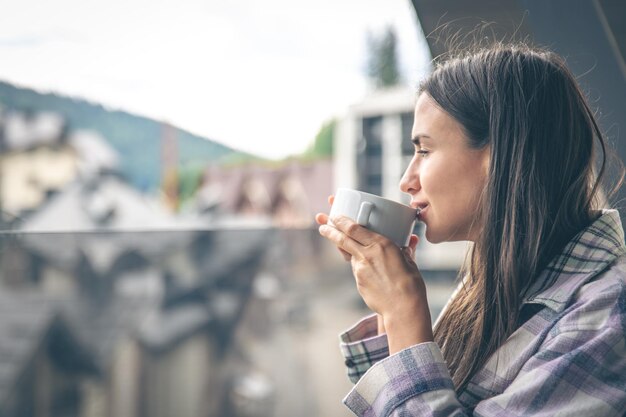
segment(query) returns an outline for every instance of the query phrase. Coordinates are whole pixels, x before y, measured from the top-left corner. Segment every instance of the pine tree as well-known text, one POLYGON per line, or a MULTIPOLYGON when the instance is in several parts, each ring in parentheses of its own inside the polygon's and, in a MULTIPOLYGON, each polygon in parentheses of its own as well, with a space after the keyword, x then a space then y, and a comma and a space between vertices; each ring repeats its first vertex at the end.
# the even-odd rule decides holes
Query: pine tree
POLYGON ((376 88, 383 88, 393 86, 402 82, 398 63, 397 50, 397 37, 394 28, 389 25, 381 36, 377 37, 369 33, 367 38, 369 55, 367 69, 367 75, 372 81, 376 88))

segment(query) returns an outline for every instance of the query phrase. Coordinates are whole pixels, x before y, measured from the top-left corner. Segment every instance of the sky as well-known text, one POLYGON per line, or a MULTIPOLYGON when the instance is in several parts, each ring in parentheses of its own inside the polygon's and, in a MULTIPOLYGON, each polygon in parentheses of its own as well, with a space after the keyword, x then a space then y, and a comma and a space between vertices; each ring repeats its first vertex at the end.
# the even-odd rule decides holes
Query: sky
POLYGON ((407 86, 414 87, 429 68, 429 57, 422 33, 409 0, 239 0, 179 0, 175 1, 143 0, 56 0, 52 2, 37 0, 0 0, 0 79, 37 90, 83 98, 106 106, 165 121, 191 132, 259 156, 276 159, 301 152, 309 146, 323 123, 344 114, 348 107, 363 98, 371 89, 365 74, 367 55, 367 33, 381 33, 387 25, 393 26, 398 34, 400 63, 407 86))

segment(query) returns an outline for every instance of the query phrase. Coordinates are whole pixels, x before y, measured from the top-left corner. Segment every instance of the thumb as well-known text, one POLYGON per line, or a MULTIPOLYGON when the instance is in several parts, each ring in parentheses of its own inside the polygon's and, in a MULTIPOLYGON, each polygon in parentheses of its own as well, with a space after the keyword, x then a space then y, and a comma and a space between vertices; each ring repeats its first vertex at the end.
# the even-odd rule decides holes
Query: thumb
POLYGON ((418 244, 419 240, 418 236, 413 234, 410 238, 409 243, 407 247, 402 248, 402 250, 404 254, 407 258, 409 260, 414 261, 414 257, 417 244, 418 244))
POLYGON ((409 245, 407 246, 411 249, 412 253, 415 253, 416 247, 419 242, 419 238, 417 235, 413 234, 412 234, 410 238, 409 245))

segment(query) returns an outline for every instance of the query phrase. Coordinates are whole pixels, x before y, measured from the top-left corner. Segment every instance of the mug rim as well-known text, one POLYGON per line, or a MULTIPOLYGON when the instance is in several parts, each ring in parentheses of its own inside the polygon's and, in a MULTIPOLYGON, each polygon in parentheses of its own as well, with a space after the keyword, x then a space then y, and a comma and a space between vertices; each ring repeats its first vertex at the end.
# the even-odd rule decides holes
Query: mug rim
POLYGON ((341 191, 339 190, 353 191, 369 196, 380 199, 384 200, 385 202, 392 203, 396 205, 413 211, 417 214, 418 209, 414 209, 408 205, 404 204, 388 198, 374 194, 363 191, 356 189, 344 187, 338 187, 337 192, 341 191))

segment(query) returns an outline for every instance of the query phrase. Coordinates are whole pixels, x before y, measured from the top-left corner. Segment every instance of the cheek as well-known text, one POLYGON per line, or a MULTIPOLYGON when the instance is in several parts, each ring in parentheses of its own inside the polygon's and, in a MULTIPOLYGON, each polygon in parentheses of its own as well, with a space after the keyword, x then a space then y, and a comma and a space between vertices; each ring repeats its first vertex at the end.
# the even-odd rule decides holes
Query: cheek
POLYGON ((461 213, 455 213, 456 210, 473 211, 478 200, 484 181, 482 173, 475 167, 460 163, 439 163, 433 160, 430 165, 423 167, 421 179, 423 188, 425 193, 428 197, 430 202, 437 210, 441 214, 446 213, 446 216, 452 216, 461 215, 461 213))
MULTIPOLYGON (((425 192, 429 199, 437 200, 443 198, 451 191, 453 191, 455 185, 454 181, 454 177, 445 163, 442 163, 434 158, 424 162, 421 172, 421 184, 425 192)), ((434 205, 437 201, 431 201, 434 205)))
POLYGON ((485 184, 485 179, 482 171, 476 167, 467 167, 467 169, 460 172, 457 176, 456 184, 454 190, 459 207, 463 210, 465 215, 470 216, 474 216, 478 206, 481 194, 485 184))

